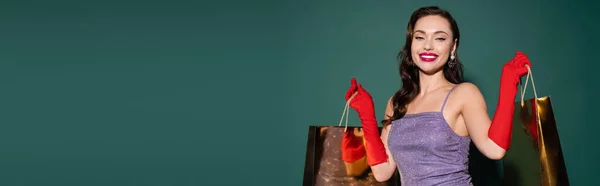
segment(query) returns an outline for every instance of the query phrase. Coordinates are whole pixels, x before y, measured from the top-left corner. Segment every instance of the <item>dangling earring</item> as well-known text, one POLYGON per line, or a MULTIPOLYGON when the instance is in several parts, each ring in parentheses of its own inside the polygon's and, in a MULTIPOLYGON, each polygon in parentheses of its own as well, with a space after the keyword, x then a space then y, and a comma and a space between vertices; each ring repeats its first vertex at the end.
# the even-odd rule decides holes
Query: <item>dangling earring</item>
POLYGON ((454 68, 455 64, 456 64, 455 57, 456 56, 452 55, 450 57, 451 60, 448 62, 449 68, 454 68))

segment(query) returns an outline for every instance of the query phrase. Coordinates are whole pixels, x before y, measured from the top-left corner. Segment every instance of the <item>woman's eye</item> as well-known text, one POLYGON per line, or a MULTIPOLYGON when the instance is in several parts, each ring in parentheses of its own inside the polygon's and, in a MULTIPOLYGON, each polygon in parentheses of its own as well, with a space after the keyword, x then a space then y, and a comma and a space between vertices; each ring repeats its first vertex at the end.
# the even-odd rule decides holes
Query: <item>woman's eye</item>
POLYGON ((424 39, 424 38, 420 36, 416 36, 415 39, 420 40, 424 39))
POLYGON ((444 41, 447 39, 445 38, 438 38, 435 40, 444 41))

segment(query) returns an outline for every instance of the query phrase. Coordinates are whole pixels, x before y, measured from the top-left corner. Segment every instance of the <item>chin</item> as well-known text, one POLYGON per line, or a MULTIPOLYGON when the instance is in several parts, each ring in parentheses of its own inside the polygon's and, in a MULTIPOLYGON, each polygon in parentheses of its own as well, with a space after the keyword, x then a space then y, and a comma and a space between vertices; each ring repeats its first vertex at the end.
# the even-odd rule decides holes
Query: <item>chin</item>
POLYGON ((420 71, 426 74, 434 74, 442 69, 443 68, 438 67, 438 65, 439 64, 435 63, 426 62, 428 63, 421 62, 423 63, 416 65, 419 67, 420 71))
POLYGON ((422 71, 423 73, 428 75, 432 75, 438 72, 439 72, 439 70, 431 69, 421 69, 421 73, 422 71))

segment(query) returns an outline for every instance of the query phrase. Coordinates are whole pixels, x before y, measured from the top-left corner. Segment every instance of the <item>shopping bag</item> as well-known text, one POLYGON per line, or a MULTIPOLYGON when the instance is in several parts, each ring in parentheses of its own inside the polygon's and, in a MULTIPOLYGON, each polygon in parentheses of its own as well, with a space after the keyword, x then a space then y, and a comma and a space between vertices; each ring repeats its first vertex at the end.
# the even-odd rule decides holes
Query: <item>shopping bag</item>
POLYGON ((540 97, 538 98, 531 70, 527 65, 528 73, 524 86, 521 87, 521 101, 515 103, 515 108, 511 143, 511 147, 502 161, 503 165, 504 179, 505 185, 518 186, 532 186, 536 185, 549 186, 569 186, 569 181, 564 160, 558 132, 552 106, 550 96, 540 97), (534 98, 528 99, 524 99, 524 97, 529 79, 533 88, 534 98))
POLYGON ((366 154, 364 148, 362 134, 362 127, 347 127, 348 115, 350 109, 348 103, 352 100, 353 96, 347 101, 342 114, 342 118, 337 126, 309 126, 306 150, 303 184, 305 186, 340 186, 344 185, 361 186, 399 186, 399 177, 397 172, 387 181, 383 182, 379 182, 375 179, 371 170, 366 161, 366 154), (343 138, 352 138, 360 141, 356 143, 349 143, 343 138), (346 126, 340 126, 345 117, 346 126), (351 161, 344 161, 344 159, 354 159, 351 161), (353 154, 348 153, 350 150, 353 154))

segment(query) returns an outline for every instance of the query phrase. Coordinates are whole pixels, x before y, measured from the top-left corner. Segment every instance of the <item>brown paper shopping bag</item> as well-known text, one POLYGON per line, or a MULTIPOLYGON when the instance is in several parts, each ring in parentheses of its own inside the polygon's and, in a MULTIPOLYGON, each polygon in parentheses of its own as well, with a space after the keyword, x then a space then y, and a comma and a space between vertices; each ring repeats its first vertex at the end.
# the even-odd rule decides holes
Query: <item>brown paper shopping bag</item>
POLYGON ((342 157, 342 152, 345 147, 346 153, 350 147, 359 156, 363 155, 360 150, 364 151, 364 147, 362 144, 362 127, 347 127, 349 109, 349 103, 352 99, 353 95, 346 104, 339 123, 337 126, 309 126, 304 172, 303 186, 340 186, 344 185, 361 186, 399 186, 399 177, 396 172, 392 178, 385 182, 379 182, 375 179, 371 170, 366 161, 366 152, 362 158, 357 156, 353 162, 345 162, 342 157), (352 145, 343 144, 343 137, 352 137, 361 141, 352 145), (345 117, 346 126, 341 126, 345 117))
POLYGON ((569 182, 561 147, 551 102, 549 96, 539 97, 538 98, 531 70, 528 66, 528 72, 527 77, 524 85, 521 90, 521 101, 515 103, 515 110, 513 124, 513 129, 511 147, 503 160, 504 181, 505 185, 518 186, 568 186, 569 182), (525 91, 530 77, 535 97, 530 99, 524 99, 525 91))

